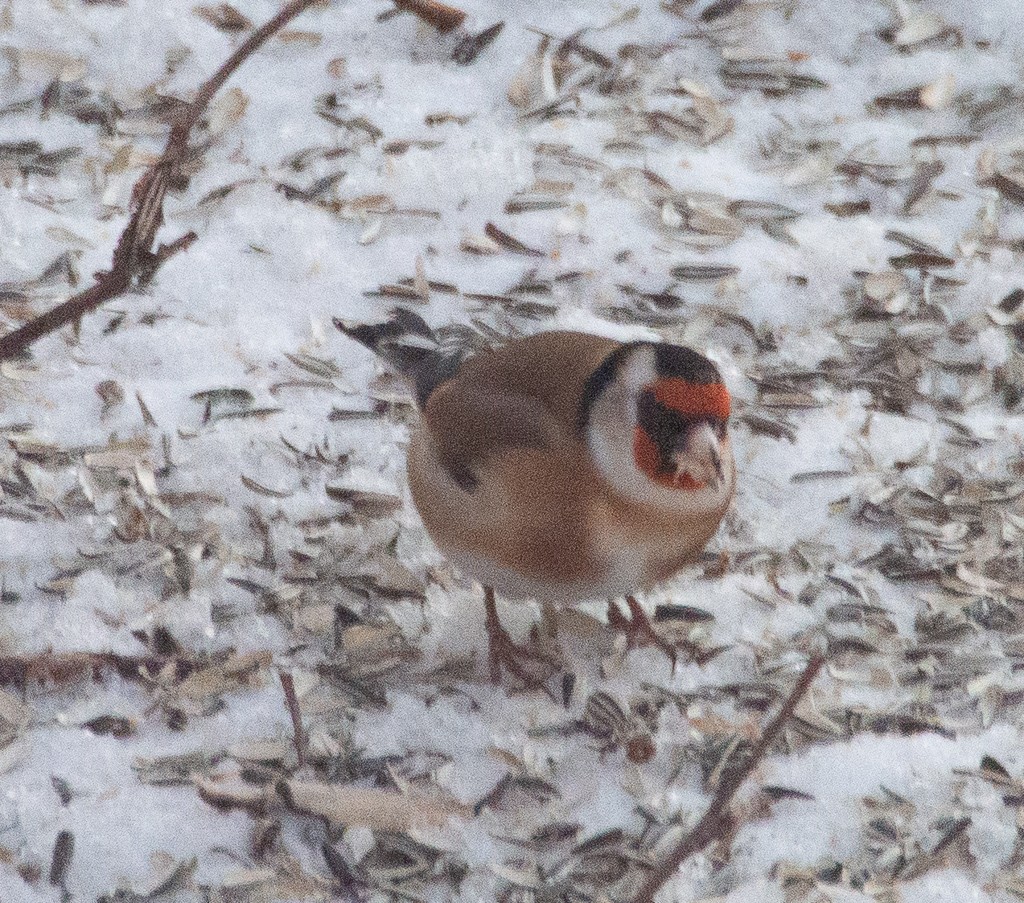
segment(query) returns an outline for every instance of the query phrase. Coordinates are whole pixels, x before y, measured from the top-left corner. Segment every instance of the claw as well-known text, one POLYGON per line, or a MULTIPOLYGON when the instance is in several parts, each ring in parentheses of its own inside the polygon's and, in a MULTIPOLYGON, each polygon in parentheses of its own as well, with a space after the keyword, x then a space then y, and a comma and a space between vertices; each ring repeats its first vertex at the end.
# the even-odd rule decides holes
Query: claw
POLYGON ((500 683, 502 671, 506 670, 525 684, 530 689, 542 689, 551 695, 544 682, 559 668, 559 663, 538 650, 515 642, 506 631, 498 616, 493 588, 485 587, 486 626, 488 637, 488 651, 490 679, 494 683, 500 683), (530 662, 535 665, 532 669, 525 666, 523 662, 530 662))
POLYGON ((614 600, 608 602, 608 623, 613 629, 621 631, 625 634, 628 648, 635 648, 650 645, 656 646, 668 657, 673 673, 677 660, 678 648, 658 634, 645 612, 633 596, 626 596, 625 600, 629 610, 629 617, 622 611, 614 600))
POLYGON ((686 653, 690 661, 702 666, 717 656, 725 647, 706 649, 688 640, 672 643, 659 634, 640 605, 634 597, 626 595, 625 599, 631 616, 625 615, 614 601, 608 602, 608 616, 609 626, 626 634, 627 649, 651 645, 657 646, 668 658, 673 672, 680 652, 686 653))

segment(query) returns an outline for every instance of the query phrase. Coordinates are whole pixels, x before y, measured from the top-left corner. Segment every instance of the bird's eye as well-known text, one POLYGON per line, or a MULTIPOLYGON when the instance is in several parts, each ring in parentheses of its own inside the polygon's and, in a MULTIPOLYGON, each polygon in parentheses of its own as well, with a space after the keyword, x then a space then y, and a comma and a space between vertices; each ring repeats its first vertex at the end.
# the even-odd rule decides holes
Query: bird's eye
POLYGON ((653 391, 647 390, 642 391, 637 400, 637 413, 638 421, 642 423, 648 422, 657 417, 658 417, 661 407, 656 400, 653 391))

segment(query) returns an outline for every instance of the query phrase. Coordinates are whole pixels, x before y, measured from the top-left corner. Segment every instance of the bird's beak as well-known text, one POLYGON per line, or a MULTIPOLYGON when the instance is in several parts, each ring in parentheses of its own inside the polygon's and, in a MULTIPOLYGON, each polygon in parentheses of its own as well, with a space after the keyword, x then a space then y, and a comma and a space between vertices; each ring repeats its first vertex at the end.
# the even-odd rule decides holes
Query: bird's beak
POLYGON ((712 425, 708 423, 699 423, 681 436, 678 450, 673 455, 677 481, 688 475, 698 483, 706 485, 716 490, 721 486, 725 478, 722 460, 721 443, 712 425))

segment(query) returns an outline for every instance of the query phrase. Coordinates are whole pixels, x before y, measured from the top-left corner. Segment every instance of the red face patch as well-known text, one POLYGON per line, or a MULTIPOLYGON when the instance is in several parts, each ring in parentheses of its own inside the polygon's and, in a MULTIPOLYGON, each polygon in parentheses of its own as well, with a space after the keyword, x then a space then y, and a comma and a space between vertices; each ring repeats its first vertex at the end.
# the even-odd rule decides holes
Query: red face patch
POLYGON ((695 384, 679 378, 666 378, 658 380, 651 388, 656 401, 686 417, 710 417, 725 421, 730 416, 731 400, 727 388, 720 383, 708 384, 695 384))
POLYGON ((676 474, 663 472, 661 468, 661 456, 657 444, 642 427, 637 426, 634 435, 634 459, 638 468, 651 480, 661 485, 674 489, 683 489, 692 491, 703 488, 706 484, 695 480, 687 473, 683 474, 677 481, 676 474))

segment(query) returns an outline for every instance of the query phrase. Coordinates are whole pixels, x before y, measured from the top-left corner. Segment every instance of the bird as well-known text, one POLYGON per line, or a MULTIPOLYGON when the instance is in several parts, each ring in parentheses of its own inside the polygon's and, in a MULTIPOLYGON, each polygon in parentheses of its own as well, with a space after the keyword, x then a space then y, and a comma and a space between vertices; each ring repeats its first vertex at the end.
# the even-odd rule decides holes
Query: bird
POLYGON ((734 495, 737 475, 729 430, 731 397, 714 362, 690 347, 658 341, 620 341, 580 331, 555 330, 507 339, 493 348, 466 341, 469 329, 432 329, 417 313, 397 307, 383 323, 355 325, 335 318, 337 328, 378 355, 411 383, 420 415, 407 451, 407 475, 412 500, 433 543, 455 567, 484 586, 490 677, 498 682, 504 669, 527 682, 533 672, 523 661, 546 656, 512 639, 499 620, 495 593, 509 599, 531 598, 565 607, 586 600, 607 600, 609 625, 626 633, 629 645, 655 643, 674 658, 674 650, 658 634, 635 597, 695 561, 717 531, 734 495), (629 617, 617 604, 624 598, 629 617))

